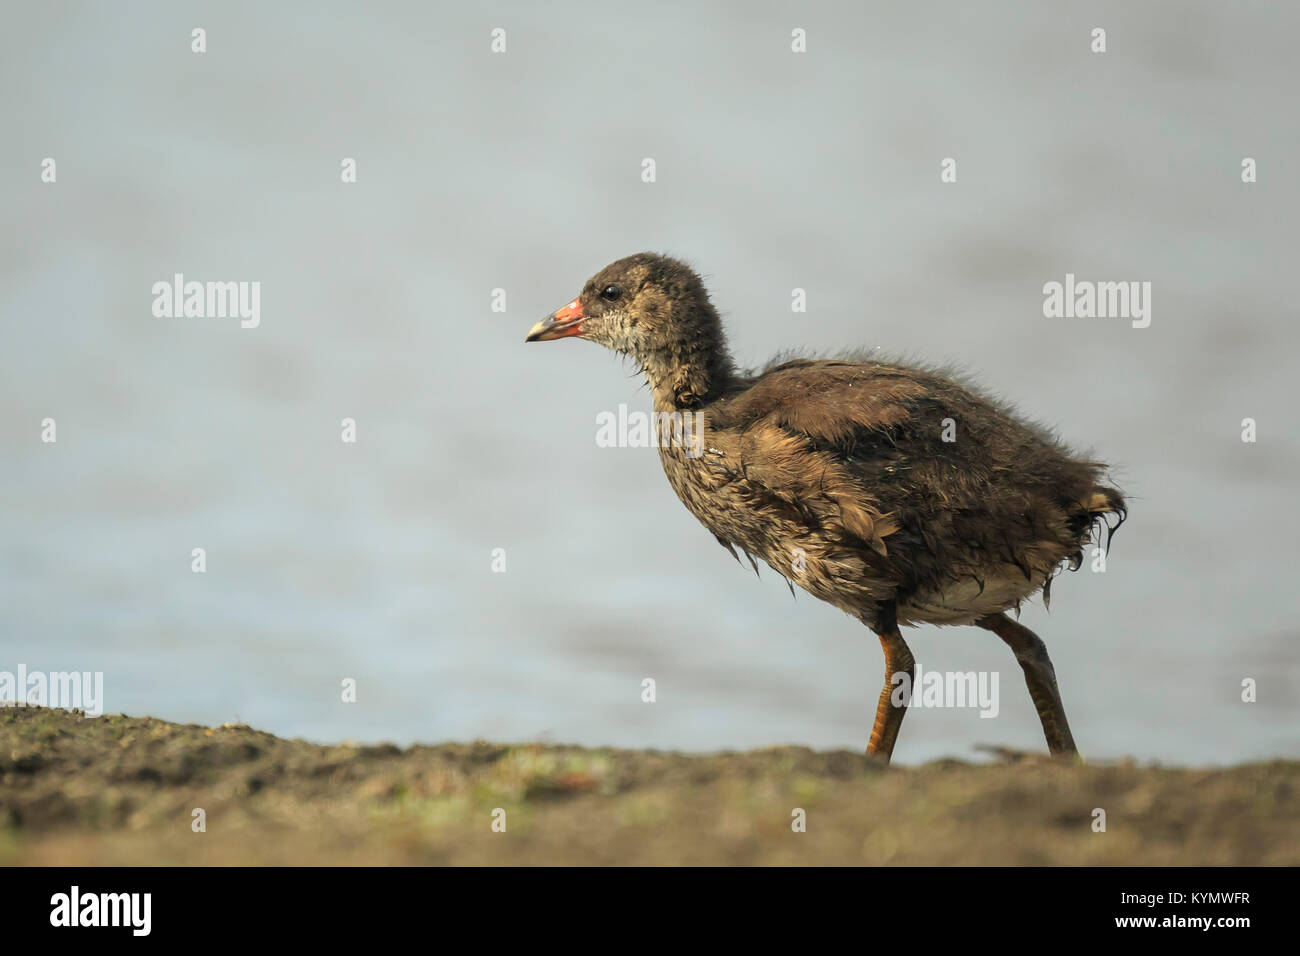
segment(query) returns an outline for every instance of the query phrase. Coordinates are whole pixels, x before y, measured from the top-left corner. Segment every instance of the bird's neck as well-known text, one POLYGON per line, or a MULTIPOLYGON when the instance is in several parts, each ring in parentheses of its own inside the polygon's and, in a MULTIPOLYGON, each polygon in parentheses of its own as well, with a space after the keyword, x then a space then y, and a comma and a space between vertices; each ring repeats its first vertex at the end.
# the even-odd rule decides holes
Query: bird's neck
POLYGON ((737 386, 739 378, 716 313, 710 322, 692 328, 689 333, 669 348, 646 358, 641 364, 650 385, 656 410, 686 410, 699 409, 731 393, 737 386))

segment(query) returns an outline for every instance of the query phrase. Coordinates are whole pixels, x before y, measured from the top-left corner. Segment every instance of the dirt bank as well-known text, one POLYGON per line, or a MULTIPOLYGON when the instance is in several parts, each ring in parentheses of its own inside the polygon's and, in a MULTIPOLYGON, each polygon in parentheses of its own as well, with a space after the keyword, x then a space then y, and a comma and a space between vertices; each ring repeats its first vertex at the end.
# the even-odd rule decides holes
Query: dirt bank
POLYGON ((882 768, 859 754, 790 747, 708 755, 535 745, 317 746, 233 725, 211 728, 123 716, 98 717, 37 708, 0 708, 0 862, 12 864, 471 863, 660 864, 1300 864, 1300 762, 1280 761, 1219 769, 1060 764, 1046 759, 1013 759, 987 766, 945 760, 913 768, 882 768), (1093 832, 1093 808, 1106 810, 1106 833, 1093 832), (806 833, 791 832, 795 808, 806 811, 806 833), (205 811, 207 832, 192 832, 195 808, 205 811), (493 813, 504 809, 506 832, 493 832, 493 813))

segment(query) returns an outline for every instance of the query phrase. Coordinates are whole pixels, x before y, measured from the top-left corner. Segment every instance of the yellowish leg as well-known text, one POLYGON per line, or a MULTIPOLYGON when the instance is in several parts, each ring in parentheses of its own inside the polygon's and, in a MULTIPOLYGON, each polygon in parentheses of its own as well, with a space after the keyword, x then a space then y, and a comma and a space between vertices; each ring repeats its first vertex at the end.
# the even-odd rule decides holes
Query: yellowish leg
POLYGON ((887 761, 891 758, 900 727, 906 711, 906 704, 895 705, 892 698, 895 687, 895 675, 905 672, 908 676, 907 686, 911 689, 915 676, 915 663, 912 653, 902 638, 891 606, 875 624, 885 657, 885 682, 879 698, 876 715, 867 750, 867 755, 883 757, 887 761))

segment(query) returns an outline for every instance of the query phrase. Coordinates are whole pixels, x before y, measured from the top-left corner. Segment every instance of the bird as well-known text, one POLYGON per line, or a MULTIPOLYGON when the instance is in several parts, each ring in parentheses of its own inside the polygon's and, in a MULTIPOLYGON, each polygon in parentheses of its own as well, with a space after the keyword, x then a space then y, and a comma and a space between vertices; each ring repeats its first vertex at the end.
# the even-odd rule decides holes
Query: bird
POLYGON ((1079 456, 1049 431, 944 367, 888 361, 861 350, 823 358, 781 356, 755 371, 742 371, 732 358, 722 322, 702 279, 688 264, 668 256, 646 252, 612 261, 585 283, 578 296, 531 327, 526 343, 580 337, 631 359, 648 382, 656 422, 671 423, 657 443, 663 471, 680 501, 739 562, 738 548, 758 570, 755 556, 802 589, 857 618, 877 635, 884 653, 886 672, 865 754, 890 762, 910 697, 894 688, 914 686, 916 661, 900 629, 920 625, 970 625, 991 632, 1009 646, 1022 671, 1051 754, 1079 758, 1046 644, 1017 619, 1022 602, 1040 593, 1046 604, 1057 572, 1079 569, 1086 549, 1109 539, 1128 515, 1124 494, 1108 485, 1110 466, 1079 456))

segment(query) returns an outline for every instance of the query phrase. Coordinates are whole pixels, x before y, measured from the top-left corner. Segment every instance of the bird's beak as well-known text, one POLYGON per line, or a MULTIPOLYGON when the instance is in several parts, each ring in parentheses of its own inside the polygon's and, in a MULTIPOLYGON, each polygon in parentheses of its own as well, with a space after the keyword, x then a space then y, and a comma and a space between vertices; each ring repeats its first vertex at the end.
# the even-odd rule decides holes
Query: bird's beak
POLYGON ((584 317, 580 301, 576 299, 535 324, 526 337, 526 342, 545 341, 582 334, 584 317))

